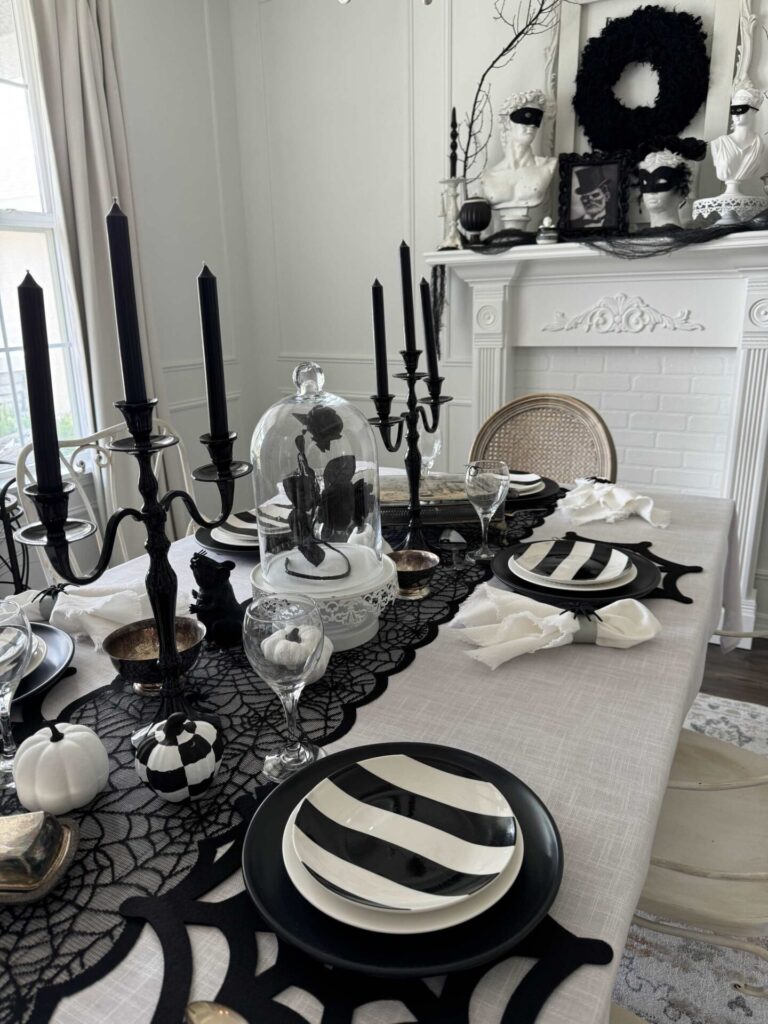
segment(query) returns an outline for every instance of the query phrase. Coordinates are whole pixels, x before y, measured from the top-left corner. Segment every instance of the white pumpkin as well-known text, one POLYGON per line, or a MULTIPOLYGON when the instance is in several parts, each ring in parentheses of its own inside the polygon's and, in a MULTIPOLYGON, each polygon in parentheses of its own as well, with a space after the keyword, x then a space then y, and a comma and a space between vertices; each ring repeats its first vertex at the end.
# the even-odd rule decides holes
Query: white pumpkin
POLYGON ((316 626, 302 625, 279 630, 264 639, 261 643, 262 651, 266 659, 275 664, 291 669, 302 669, 316 648, 320 637, 320 631, 316 626))
POLYGON ((108 754, 102 742, 93 730, 84 725, 69 723, 49 724, 23 741, 19 747, 14 762, 14 776, 18 800, 29 811, 41 810, 59 816, 89 803, 106 787, 109 773, 108 754))

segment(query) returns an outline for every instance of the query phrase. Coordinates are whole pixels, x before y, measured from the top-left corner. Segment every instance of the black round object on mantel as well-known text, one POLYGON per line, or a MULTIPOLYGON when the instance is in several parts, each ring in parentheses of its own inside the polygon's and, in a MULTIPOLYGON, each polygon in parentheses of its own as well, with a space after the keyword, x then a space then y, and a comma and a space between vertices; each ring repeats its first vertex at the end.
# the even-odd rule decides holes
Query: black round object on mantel
POLYGON ((490 225, 492 218, 492 206, 484 197, 477 196, 466 199, 460 208, 459 219, 460 225, 468 235, 478 237, 490 225))
POLYGON ((356 747, 329 755, 281 783, 260 805, 250 824, 243 846, 243 873, 248 891, 261 914, 280 937, 323 963, 376 976, 422 978, 470 969, 492 961, 513 949, 542 921, 554 900, 562 880, 563 860, 561 837, 548 810, 532 790, 504 768, 468 752, 432 744, 401 742, 356 747), (317 783, 339 769, 361 760, 389 754, 403 754, 414 757, 450 759, 458 771, 463 767, 492 783, 506 797, 519 823, 526 847, 519 875, 507 893, 486 911, 461 925, 422 934, 396 935, 365 931, 334 920, 312 906, 293 885, 283 864, 282 839, 285 825, 299 802, 317 783))
POLYGON ((709 85, 709 61, 701 18, 684 11, 671 11, 655 5, 636 8, 629 16, 610 19, 599 36, 589 40, 582 51, 573 103, 578 120, 593 148, 607 152, 635 149, 655 136, 676 136, 686 129, 706 99, 709 85), (654 106, 626 107, 615 94, 614 88, 627 66, 633 63, 650 65, 658 75, 659 90, 654 106))

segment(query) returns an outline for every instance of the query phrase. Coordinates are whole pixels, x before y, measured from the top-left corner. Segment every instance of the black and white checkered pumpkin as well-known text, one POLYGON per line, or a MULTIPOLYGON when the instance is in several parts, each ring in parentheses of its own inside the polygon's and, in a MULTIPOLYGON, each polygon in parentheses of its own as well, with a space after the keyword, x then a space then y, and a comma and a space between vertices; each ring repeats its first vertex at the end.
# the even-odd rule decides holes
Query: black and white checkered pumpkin
POLYGON ((164 800, 175 802, 199 798, 209 787, 219 767, 223 751, 223 742, 220 732, 208 721, 190 721, 183 712, 173 714, 165 721, 154 726, 139 746, 136 754, 135 765, 139 778, 164 800))

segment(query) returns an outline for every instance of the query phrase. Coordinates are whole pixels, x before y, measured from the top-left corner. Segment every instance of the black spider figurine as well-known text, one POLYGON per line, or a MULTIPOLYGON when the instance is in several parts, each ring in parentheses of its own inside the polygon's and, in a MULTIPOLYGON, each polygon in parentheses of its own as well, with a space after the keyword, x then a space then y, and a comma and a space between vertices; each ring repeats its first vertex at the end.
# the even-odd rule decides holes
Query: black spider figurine
POLYGON ((199 590, 192 589, 193 602, 190 606, 190 610, 206 627, 208 639, 223 647, 229 647, 241 642, 244 609, 236 598, 229 578, 231 570, 235 568, 235 562, 228 560, 221 563, 201 552, 196 552, 191 559, 190 565, 199 590))

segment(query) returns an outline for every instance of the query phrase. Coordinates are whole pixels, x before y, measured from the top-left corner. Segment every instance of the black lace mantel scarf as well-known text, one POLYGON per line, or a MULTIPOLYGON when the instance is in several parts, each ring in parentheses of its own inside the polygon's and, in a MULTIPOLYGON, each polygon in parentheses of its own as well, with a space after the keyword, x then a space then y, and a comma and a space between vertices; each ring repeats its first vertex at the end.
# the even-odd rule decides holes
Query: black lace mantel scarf
MULTIPOLYGON (((80 850, 65 880, 40 904, 0 909, 0 1024, 48 1021, 60 1000, 104 977, 130 953, 147 921, 155 929, 164 952, 164 980, 154 1021, 180 1022, 190 989, 193 965, 186 924, 203 924, 218 928, 228 941, 231 960, 218 998, 258 1024, 300 1024, 304 1019, 272 998, 293 985, 313 993, 324 1006, 323 1024, 348 1024, 356 1007, 377 999, 400 999, 419 1022, 466 1024, 470 996, 489 966, 449 977, 440 990, 422 981, 392 981, 329 970, 285 943, 279 943, 276 963, 256 976, 256 931, 269 931, 245 892, 213 904, 199 899, 239 869, 242 842, 249 819, 268 789, 254 785, 263 755, 282 741, 282 711, 271 690, 256 680, 241 649, 225 652, 207 647, 189 679, 199 707, 222 716, 227 740, 224 762, 212 795, 190 806, 163 803, 137 781, 129 737, 146 716, 146 705, 117 679, 70 704, 59 718, 92 726, 107 746, 112 767, 109 788, 84 810, 74 813, 81 830, 80 850), (232 844, 217 860, 217 850, 232 844)), ((385 692, 389 676, 409 666, 417 649, 433 641, 439 628, 490 571, 482 565, 457 572, 443 565, 435 573, 431 596, 422 602, 395 602, 383 613, 379 635, 364 647, 334 655, 325 679, 304 691, 299 708, 306 735, 323 745, 337 740, 353 726, 357 709, 385 692)), ((518 987, 502 1020, 508 1024, 532 1023, 545 999, 563 979, 583 963, 608 963, 614 954, 604 942, 577 938, 547 917, 516 952, 540 959, 518 987)), ((543 521, 542 510, 519 511, 504 541, 524 540, 543 521)), ((16 740, 36 730, 42 721, 39 703, 29 702, 16 740)), ((0 798, 1 815, 20 810, 14 797, 0 798)))

